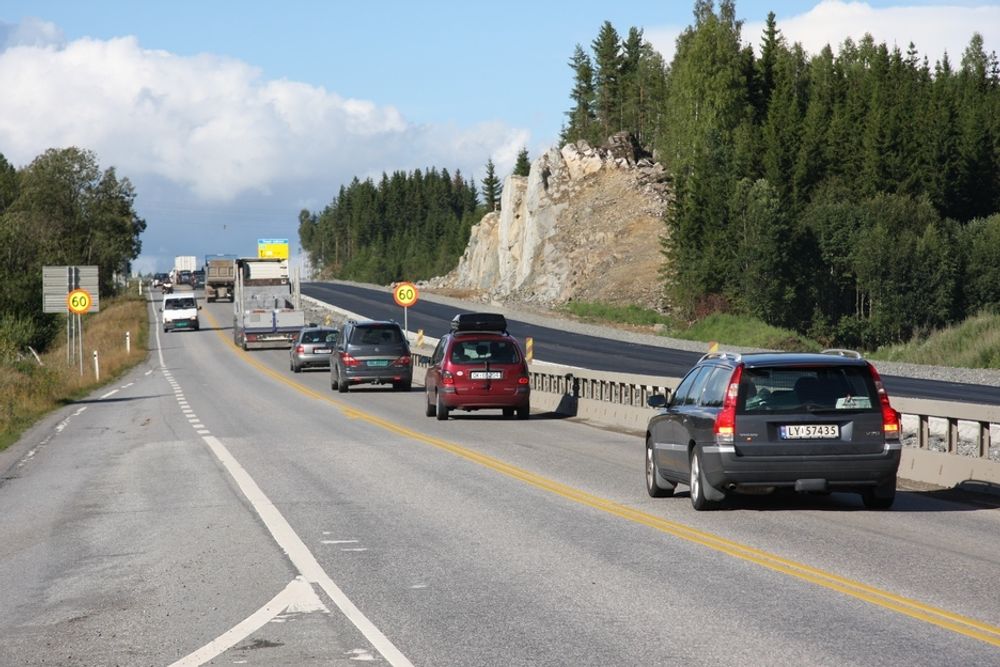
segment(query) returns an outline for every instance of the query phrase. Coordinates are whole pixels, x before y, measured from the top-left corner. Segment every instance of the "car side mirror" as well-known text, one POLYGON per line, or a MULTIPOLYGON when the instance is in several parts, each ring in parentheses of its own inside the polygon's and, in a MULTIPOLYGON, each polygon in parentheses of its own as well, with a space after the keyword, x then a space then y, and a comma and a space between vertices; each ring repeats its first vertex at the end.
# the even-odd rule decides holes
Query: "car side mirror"
POLYGON ((657 409, 665 407, 667 403, 667 396, 663 394, 654 394, 647 399, 647 405, 652 408, 657 408, 657 409))

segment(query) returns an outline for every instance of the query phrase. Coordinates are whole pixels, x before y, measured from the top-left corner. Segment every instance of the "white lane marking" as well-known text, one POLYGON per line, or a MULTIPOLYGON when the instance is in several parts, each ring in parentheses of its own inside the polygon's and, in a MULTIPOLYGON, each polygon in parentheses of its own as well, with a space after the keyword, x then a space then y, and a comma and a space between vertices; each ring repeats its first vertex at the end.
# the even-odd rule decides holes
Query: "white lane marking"
POLYGON ((101 399, 105 399, 117 393, 118 393, 119 389, 115 389, 111 391, 110 391, 99 397, 101 399))
POLYGON ((207 435, 211 433, 211 431, 206 429, 203 429, 195 431, 200 435, 207 435))
POLYGON ((222 463, 253 507, 278 544, 307 581, 318 584, 341 611, 388 662, 396 667, 413 667, 411 663, 373 623, 363 614, 326 573, 312 554, 278 510, 265 495, 252 478, 219 440, 213 436, 204 436, 203 440, 222 463))
POLYGON ((358 548, 342 548, 341 551, 344 552, 364 552, 368 551, 368 548, 360 547, 356 547, 358 548))
POLYGON ((77 416, 81 414, 88 409, 87 408, 86 406, 83 406, 79 408, 73 413, 73 416, 77 416))
POLYGON ((148 371, 143 375, 148 376, 152 374, 155 371, 152 369, 148 371))
POLYGON ((132 382, 129 382, 121 387, 121 389, 126 389, 134 385, 136 383, 132 382))
MULTIPOLYGON (((222 463, 247 498, 278 544, 307 581, 318 584, 335 604, 385 659, 393 667, 414 667, 411 663, 373 623, 362 613, 325 572, 305 545, 280 513, 263 493, 252 478, 218 439, 206 434, 202 439, 222 463)), ((161 370, 168 374, 157 327, 155 334, 161 370)), ((200 662, 179 662, 174 665, 181 667, 203 664, 200 662)), ((157 317, 151 301, 150 308, 157 317)))
POLYGON ((170 667, 195 667, 209 662, 234 646, 239 642, 255 632, 284 611, 304 613, 318 611, 329 611, 318 597, 310 584, 301 577, 297 577, 270 601, 243 621, 219 637, 188 655, 173 663, 170 667))
POLYGON ((358 540, 322 540, 321 544, 329 545, 338 544, 354 544, 358 543, 358 540))

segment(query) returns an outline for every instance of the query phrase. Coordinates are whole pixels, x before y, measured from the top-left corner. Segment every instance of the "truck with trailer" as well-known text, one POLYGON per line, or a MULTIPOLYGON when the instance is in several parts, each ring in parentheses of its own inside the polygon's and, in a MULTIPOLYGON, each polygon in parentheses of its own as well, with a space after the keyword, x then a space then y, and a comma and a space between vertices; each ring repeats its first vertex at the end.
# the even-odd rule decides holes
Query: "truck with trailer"
POLYGON ((234 301, 234 296, 237 264, 235 256, 227 255, 206 255, 204 270, 204 293, 207 301, 212 302, 222 299, 234 301))
POLYGON ((243 349, 274 347, 290 348, 305 323, 305 315, 302 309, 298 281, 290 279, 287 258, 237 258, 235 275, 233 337, 235 344, 243 349))

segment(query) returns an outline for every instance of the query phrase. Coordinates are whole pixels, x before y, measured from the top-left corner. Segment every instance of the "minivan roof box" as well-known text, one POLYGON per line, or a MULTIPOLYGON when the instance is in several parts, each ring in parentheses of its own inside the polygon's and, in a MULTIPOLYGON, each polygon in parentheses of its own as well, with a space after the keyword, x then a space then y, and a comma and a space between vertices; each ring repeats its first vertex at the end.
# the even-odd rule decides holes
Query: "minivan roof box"
POLYGON ((455 316, 451 322, 451 330, 456 333, 461 332, 474 331, 506 333, 507 327, 506 317, 502 314, 494 313, 462 313, 455 316))

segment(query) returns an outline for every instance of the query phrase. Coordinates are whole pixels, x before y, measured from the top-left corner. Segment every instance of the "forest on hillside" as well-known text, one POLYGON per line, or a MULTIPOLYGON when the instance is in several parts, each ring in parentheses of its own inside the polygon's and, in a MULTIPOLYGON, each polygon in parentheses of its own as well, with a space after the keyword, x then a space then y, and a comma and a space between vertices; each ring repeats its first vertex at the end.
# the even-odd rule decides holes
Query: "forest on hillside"
POLYGON ((974 34, 957 64, 945 53, 932 66, 911 43, 905 52, 865 37, 810 56, 798 45, 786 42, 772 13, 756 47, 744 46, 734 1, 698 0, 694 6, 694 23, 680 35, 674 60, 667 66, 632 27, 623 40, 609 22, 602 26, 589 54, 579 45, 570 61, 575 76, 563 139, 596 142, 616 131, 632 131, 674 175, 678 201, 667 222, 664 301, 674 313, 693 319, 711 312, 736 312, 798 330, 824 342, 875 348, 1000 306, 1000 67, 995 53, 987 54, 981 35, 974 34))
MULTIPOLYGON (((456 171, 453 177, 446 169, 432 169, 383 174, 379 181, 354 179, 349 185, 341 187, 336 197, 320 212, 301 211, 299 221, 300 243, 322 275, 378 283, 384 283, 404 279, 418 280, 446 273, 454 267, 465 248, 472 225, 479 221, 485 211, 480 207, 476 185, 456 171)), ((499 188, 494 176, 492 187, 499 188)))

